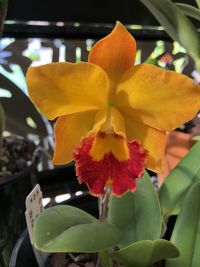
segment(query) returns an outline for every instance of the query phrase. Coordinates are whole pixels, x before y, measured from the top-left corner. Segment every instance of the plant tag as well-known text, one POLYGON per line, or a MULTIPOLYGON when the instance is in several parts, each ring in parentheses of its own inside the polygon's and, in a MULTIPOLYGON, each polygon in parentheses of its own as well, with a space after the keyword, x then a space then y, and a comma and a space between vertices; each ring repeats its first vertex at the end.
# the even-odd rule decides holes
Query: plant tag
POLYGON ((33 228, 34 222, 38 215, 43 212, 44 208, 42 204, 43 195, 39 184, 37 184, 33 189, 26 199, 26 210, 25 214, 27 225, 28 230, 31 242, 33 244, 32 238, 33 228))
POLYGON ((33 236, 33 228, 34 222, 38 215, 43 212, 44 208, 42 203, 43 195, 39 184, 37 184, 33 189, 29 195, 27 196, 25 206, 26 204, 26 210, 25 214, 27 225, 28 230, 31 242, 35 256, 39 267, 43 267, 46 266, 46 259, 47 259, 49 254, 38 251, 33 245, 32 234, 33 236))

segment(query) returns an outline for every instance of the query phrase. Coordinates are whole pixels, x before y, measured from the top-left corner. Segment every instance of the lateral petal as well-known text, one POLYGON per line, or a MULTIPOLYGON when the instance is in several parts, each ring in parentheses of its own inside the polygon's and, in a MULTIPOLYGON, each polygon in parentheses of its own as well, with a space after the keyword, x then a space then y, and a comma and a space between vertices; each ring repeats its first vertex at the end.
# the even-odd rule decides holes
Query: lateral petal
POLYGON ((146 164, 146 168, 147 168, 157 173, 161 172, 163 168, 164 157, 166 142, 166 133, 153 128, 138 122, 131 118, 132 117, 125 116, 124 119, 126 130, 128 140, 139 140, 144 148, 148 151, 148 156, 146 164))
POLYGON ((66 116, 62 116, 58 118, 54 128, 55 134, 55 145, 54 154, 52 162, 54 164, 65 164, 73 160, 73 149, 78 146, 82 137, 86 135, 92 129, 94 122, 95 114, 97 114, 93 111, 89 112, 87 112, 76 114, 66 116))
POLYGON ((98 66, 94 64, 84 62, 76 63, 71 63, 64 62, 60 63, 53 63, 36 67, 29 67, 27 74, 27 81, 29 96, 38 109, 50 120, 60 116, 92 110, 97 110, 106 106, 110 83, 107 74, 98 66))
POLYGON ((121 75, 129 68, 134 65, 136 52, 136 44, 135 40, 132 36, 120 22, 117 22, 115 27, 111 33, 104 38, 99 41, 95 44, 90 52, 88 61, 96 64, 103 68, 107 73, 109 75, 110 79, 115 81, 118 80, 121 75))
POLYGON ((129 69, 124 75, 120 81, 117 88, 116 105, 119 109, 136 120, 157 129, 164 131, 169 131, 174 129, 189 120, 193 118, 200 108, 200 86, 195 85, 192 79, 188 78, 187 76, 170 71, 163 70, 150 64, 141 64, 129 69))

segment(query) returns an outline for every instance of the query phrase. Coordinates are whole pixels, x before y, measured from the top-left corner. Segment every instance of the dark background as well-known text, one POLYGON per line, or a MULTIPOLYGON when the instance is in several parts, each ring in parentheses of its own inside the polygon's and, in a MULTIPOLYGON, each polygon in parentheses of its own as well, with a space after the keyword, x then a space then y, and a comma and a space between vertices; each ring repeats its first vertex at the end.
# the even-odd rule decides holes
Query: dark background
MULTIPOLYGON (((21 20, 30 21, 28 20, 51 21, 79 22, 86 23, 109 23, 113 24, 116 20, 120 20, 122 23, 127 24, 152 25, 157 25, 156 21, 150 13, 142 3, 138 0, 70 0, 9 0, 9 4, 7 18, 9 20, 21 20)), ((183 2, 191 4, 195 6, 195 0, 184 0, 178 1, 175 2, 183 2)))

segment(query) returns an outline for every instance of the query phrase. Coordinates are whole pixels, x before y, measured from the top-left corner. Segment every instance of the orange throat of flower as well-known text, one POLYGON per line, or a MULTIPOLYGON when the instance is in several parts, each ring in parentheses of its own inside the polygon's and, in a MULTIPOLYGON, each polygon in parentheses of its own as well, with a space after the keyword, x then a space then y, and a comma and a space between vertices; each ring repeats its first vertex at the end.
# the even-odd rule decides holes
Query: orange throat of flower
POLYGON ((104 194, 105 186, 112 186, 112 195, 121 196, 128 191, 136 191, 136 178, 140 178, 142 177, 146 161, 148 154, 147 150, 143 149, 139 141, 135 140, 129 142, 123 137, 115 133, 98 132, 96 135, 92 134, 82 139, 80 146, 74 150, 74 157, 76 164, 76 172, 80 183, 87 183, 91 195, 100 196, 104 194))

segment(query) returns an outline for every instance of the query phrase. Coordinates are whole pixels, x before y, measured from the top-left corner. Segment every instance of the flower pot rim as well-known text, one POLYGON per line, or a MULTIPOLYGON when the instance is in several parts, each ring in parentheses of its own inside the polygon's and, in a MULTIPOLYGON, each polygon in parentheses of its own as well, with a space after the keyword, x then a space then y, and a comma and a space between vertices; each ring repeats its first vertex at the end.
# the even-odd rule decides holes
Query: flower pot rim
POLYGON ((0 186, 3 186, 16 181, 16 180, 21 179, 19 178, 23 175, 25 175, 31 171, 39 162, 39 157, 35 157, 31 164, 24 170, 14 175, 12 175, 2 178, 0 178, 0 186))
POLYGON ((9 267, 15 267, 16 265, 17 258, 20 248, 22 245, 24 241, 28 234, 28 232, 27 227, 22 233, 18 239, 15 246, 14 246, 10 259, 9 267))

